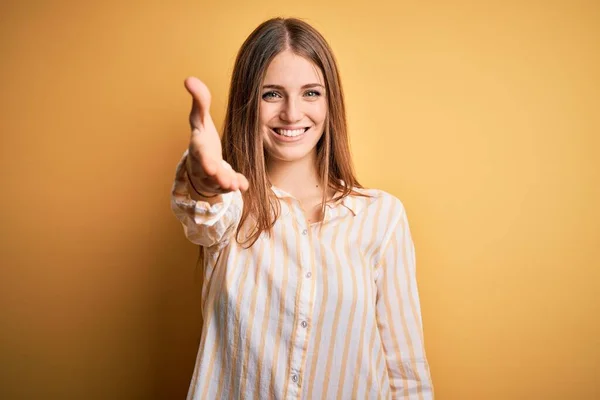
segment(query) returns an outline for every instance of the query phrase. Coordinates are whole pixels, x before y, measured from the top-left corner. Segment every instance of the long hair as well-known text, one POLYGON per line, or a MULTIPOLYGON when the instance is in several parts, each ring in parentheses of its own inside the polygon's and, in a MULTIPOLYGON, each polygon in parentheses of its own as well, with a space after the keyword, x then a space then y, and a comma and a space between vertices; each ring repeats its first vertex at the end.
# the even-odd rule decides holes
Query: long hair
MULTIPOLYGON (((235 61, 232 77, 222 139, 223 157, 233 168, 248 177, 249 189, 243 194, 244 206, 235 239, 241 244, 252 246, 264 230, 270 233, 280 213, 280 205, 271 187, 266 171, 266 157, 259 120, 261 89, 268 66, 275 56, 288 49, 315 64, 321 71, 324 77, 328 110, 323 134, 317 145, 317 169, 323 188, 331 188, 340 195, 328 201, 336 201, 354 193, 353 189, 362 187, 356 179, 350 153, 344 100, 340 76, 332 50, 321 34, 306 22, 293 18, 274 18, 264 22, 253 31, 241 46, 235 61), (253 226, 247 236, 240 241, 240 229, 248 219, 253 220, 253 226)), ((328 190, 324 190, 321 211, 325 211, 328 190)))

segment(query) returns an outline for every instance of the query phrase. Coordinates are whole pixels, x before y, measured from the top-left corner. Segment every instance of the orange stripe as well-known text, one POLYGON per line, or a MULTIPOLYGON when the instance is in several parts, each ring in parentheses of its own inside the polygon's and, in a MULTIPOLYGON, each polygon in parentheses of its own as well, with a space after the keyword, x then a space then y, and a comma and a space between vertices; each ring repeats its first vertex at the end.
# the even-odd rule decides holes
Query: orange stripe
POLYGON ((266 309, 263 318, 261 326, 262 326, 259 356, 258 355, 257 377, 254 390, 254 399, 260 399, 260 383, 262 376, 263 363, 265 351, 266 332, 268 328, 268 324, 270 319, 271 307, 271 298, 273 290, 273 277, 275 264, 276 248, 274 241, 275 239, 276 231, 274 230, 270 239, 271 255, 269 270, 267 277, 267 294, 265 304, 266 309))
MULTIPOLYGON (((398 337, 393 325, 394 317, 392 314, 389 290, 386 290, 385 286, 389 283, 390 280, 395 280, 393 275, 388 278, 388 268, 392 268, 387 265, 388 260, 384 259, 383 263, 380 267, 383 273, 380 279, 382 283, 384 301, 386 309, 387 318, 387 322, 391 329, 390 335, 392 339, 394 347, 396 360, 401 371, 403 383, 403 391, 404 397, 409 397, 407 377, 407 373, 403 364, 401 355, 400 346, 398 341, 398 337)), ((396 242, 394 237, 390 238, 393 251, 393 257, 390 263, 393 266, 397 265, 398 259, 396 242)), ((401 305, 398 310, 401 316, 403 323, 405 320, 403 307, 401 305)), ((395 387, 392 387, 393 392, 399 389, 395 387)), ((406 329, 404 329, 404 334, 407 334, 406 329)), ((404 322, 402 327, 406 328, 404 322)))
MULTIPOLYGON (((347 229, 347 233, 344 235, 346 239, 345 254, 345 258, 349 263, 347 264, 352 279, 353 289, 353 296, 348 325, 351 330, 354 326, 354 320, 358 295, 358 287, 355 268, 353 264, 348 261, 352 260, 350 253, 350 243, 352 228, 357 221, 353 218, 347 229)), ((349 349, 350 341, 352 336, 351 332, 348 332, 345 339, 344 350, 342 358, 342 365, 340 378, 337 391, 338 393, 338 400, 343 394, 343 393, 349 349)), ((354 374, 358 375, 357 370, 354 374)), ((363 331, 363 327, 361 327, 361 332, 363 331)), ((363 226, 364 222, 360 225, 363 226)))
MULTIPOLYGON (((237 341, 240 337, 240 341, 241 317, 235 313, 241 313, 241 307, 242 299, 247 281, 247 277, 250 264, 249 262, 240 263, 243 269, 242 276, 237 291, 237 295, 235 309, 233 310, 234 316, 234 320, 237 322, 234 326, 234 333, 230 340, 237 341)), ((230 381, 229 386, 230 390, 234 390, 234 380, 237 364, 240 365, 240 374, 242 373, 241 369, 242 367, 238 361, 238 351, 240 347, 235 343, 232 347, 232 354, 231 359, 237 363, 230 370, 230 381)))
MULTIPOLYGON (((321 256, 321 272, 323 279, 323 297, 322 297, 320 310, 318 315, 318 319, 315 325, 317 332, 315 336, 315 349, 312 360, 310 378, 308 383, 307 396, 308 400, 312 398, 312 392, 314 387, 315 373, 317 366, 318 356, 320 353, 319 348, 323 331, 323 325, 325 310, 327 304, 329 291, 328 288, 328 277, 326 251, 325 246, 322 240, 319 240, 321 256)), ((316 287, 316 281, 317 277, 315 273, 314 278, 316 287)))
MULTIPOLYGON (((375 339, 378 335, 377 325, 375 321, 373 324, 371 334, 371 338, 369 342, 368 352, 369 356, 369 370, 367 382, 367 392, 369 392, 373 389, 375 377, 374 376, 374 372, 377 372, 376 367, 378 364, 378 362, 373 363, 372 357, 373 355, 373 348, 375 344, 375 339)), ((378 353, 379 355, 381 352, 381 348, 378 353)))
MULTIPOLYGON (((233 275, 237 270, 239 265, 238 262, 238 258, 243 250, 237 243, 237 241, 233 241, 236 245, 236 256, 231 264, 229 264, 230 268, 227 272, 226 278, 224 284, 224 288, 221 287, 222 296, 227 296, 227 293, 232 284, 233 275)), ((229 307, 229 301, 225 301, 225 309, 223 313, 223 331, 222 333, 223 339, 235 337, 228 335, 230 327, 228 323, 229 307)), ((222 372, 219 377, 217 394, 215 398, 220 398, 224 387, 225 373, 223 372, 227 371, 226 366, 230 360, 226 356, 222 368, 222 372)), ((229 344, 226 340, 222 340, 220 348, 221 353, 224 357, 226 354, 226 348, 229 344)), ((233 377, 233 365, 229 365, 229 372, 233 377)), ((210 380, 213 376, 209 374, 210 380)))
MULTIPOLYGON (((220 262, 224 257, 226 260, 227 254, 222 254, 216 258, 212 267, 212 271, 209 280, 203 283, 204 289, 202 295, 204 296, 204 300, 202 304, 202 308, 205 309, 207 305, 208 297, 203 295, 212 287, 213 281, 213 277, 217 277, 217 269, 227 269, 227 264, 219 265, 220 262)), ((204 249, 204 253, 201 258, 199 253, 199 259, 203 261, 202 270, 204 272, 204 276, 209 269, 207 265, 211 263, 211 259, 209 258, 207 249, 204 249)), ((231 252, 229 250, 229 255, 231 252)), ((220 279, 222 277, 219 275, 220 279)), ((206 275, 204 278, 206 280, 206 275)))
MULTIPOLYGON (((298 315, 297 310, 303 284, 301 264, 302 266, 301 254, 300 249, 302 248, 300 235, 298 233, 300 229, 297 219, 296 220, 295 215, 292 219, 296 240, 296 248, 298 273, 297 286, 295 297, 294 316, 292 329, 292 333, 290 339, 290 343, 288 347, 289 350, 288 355, 288 363, 287 361, 284 377, 284 381, 289 378, 293 354, 294 342, 296 338, 298 325, 298 315)), ((284 384, 284 390, 283 399, 287 398, 287 395, 289 384, 284 384)))
POLYGON ((336 261, 335 263, 337 272, 338 292, 337 302, 335 312, 332 331, 328 348, 328 352, 324 382, 320 398, 324 399, 327 398, 327 383, 329 383, 331 378, 331 366, 333 357, 333 353, 340 316, 341 307, 343 303, 344 290, 344 285, 341 283, 343 278, 340 263, 339 257, 336 252, 335 246, 336 240, 339 234, 339 229, 341 225, 340 223, 333 237, 331 247, 335 256, 336 261))
MULTIPOLYGON (((242 379, 240 391, 240 396, 244 396, 247 380, 248 379, 247 372, 249 360, 249 356, 251 349, 251 339, 253 331, 254 322, 256 311, 256 302, 258 290, 254 289, 252 293, 251 301, 248 318, 249 322, 244 350, 244 357, 243 362, 241 365, 241 373, 242 379)), ((258 258, 255 265, 256 266, 255 273, 255 288, 257 285, 256 280, 260 272, 265 244, 265 239, 260 239, 260 244, 258 254, 258 258)))
POLYGON ((280 397, 275 394, 275 385, 274 380, 276 375, 278 358, 283 327, 283 322, 285 314, 285 302, 287 293, 289 263, 288 262, 287 233, 290 229, 286 229, 282 219, 282 236, 283 244, 282 242, 283 254, 283 272, 281 297, 279 297, 280 305, 278 324, 276 332, 274 356, 272 360, 270 382, 269 381, 270 394, 269 398, 276 398, 280 397))
MULTIPOLYGON (((412 368, 414 372, 416 380, 416 389, 420 399, 423 399, 422 386, 422 381, 420 378, 416 363, 416 359, 414 345, 411 338, 405 314, 402 312, 403 318, 404 330, 409 348, 412 368)), ((403 243, 401 254, 404 268, 405 276, 408 292, 407 294, 413 315, 415 319, 414 326, 418 327, 419 325, 417 318, 416 308, 413 299, 411 287, 410 283, 412 282, 409 271, 409 265, 406 252, 406 243, 403 243)), ((398 299, 399 304, 402 302, 400 292, 399 275, 394 280, 394 285, 398 299)), ((405 232, 405 227, 403 222, 403 232, 405 232)), ((397 252, 397 245, 394 245, 395 248, 397 252)))
MULTIPOLYGON (((360 327, 361 330, 359 338, 358 353, 357 361, 355 367, 355 373, 351 391, 353 400, 357 398, 358 387, 364 350, 364 339, 367 320, 367 310, 368 306, 372 300, 369 295, 368 284, 368 278, 370 274, 368 274, 367 267, 365 260, 360 257, 362 266, 363 295, 362 299, 364 303, 363 306, 363 310, 360 327)), ((364 237, 364 229, 367 218, 364 217, 359 228, 359 232, 358 236, 361 241, 364 237)), ((360 248, 358 252, 360 256, 360 248)))
MULTIPOLYGON (((378 365, 381 360, 380 358, 383 350, 379 348, 377 361, 373 364, 372 357, 376 338, 380 338, 378 329, 377 328, 377 314, 374 322, 369 343, 368 351, 369 357, 369 366, 378 365)), ((371 234, 371 238, 376 238, 380 227, 380 218, 383 207, 385 203, 383 200, 379 200, 375 214, 372 220, 373 222, 373 229, 371 234)), ((376 304, 377 298, 373 295, 375 290, 374 285, 373 272, 371 266, 369 277, 370 294, 371 294, 370 300, 375 309, 375 315, 377 310, 376 304)), ((375 379, 374 374, 374 368, 369 368, 367 390, 372 391, 375 379)), ((368 249, 365 253, 369 260, 373 258, 376 243, 373 239, 368 249)), ((366 214, 363 218, 368 218, 366 214)))
MULTIPOLYGON (((381 395, 381 397, 386 398, 390 398, 391 392, 390 394, 391 387, 389 383, 389 381, 387 385, 384 385, 385 382, 382 382, 381 395)), ((385 377, 385 374, 381 375, 385 377)))
MULTIPOLYGON (((412 271, 408 267, 406 270, 407 285, 409 286, 408 292, 412 295, 409 297, 415 325, 417 329, 421 345, 423 346, 424 340, 424 334, 422 328, 422 320, 419 318, 420 310, 416 303, 416 299, 418 299, 418 292, 417 287, 412 285, 416 283, 416 262, 414 253, 415 251, 406 214, 404 214, 405 250, 407 254, 406 254, 405 258, 408 263, 409 251, 410 250, 411 257, 410 263, 405 265, 412 265, 412 271), (410 272, 413 274, 412 279, 410 272), (416 296, 412 296, 413 292, 416 296)), ((426 367, 427 377, 427 382, 431 381, 430 371, 426 367)), ((424 357, 425 351, 421 346, 422 353, 424 357)))
POLYGON ((387 367, 387 358, 384 357, 383 361, 381 357, 383 354, 383 349, 379 352, 378 357, 378 363, 383 363, 382 368, 381 366, 382 372, 380 377, 379 388, 380 393, 383 393, 388 388, 388 392, 393 389, 391 387, 390 378, 389 373, 387 367), (386 376, 387 378, 387 386, 386 383, 386 376))
MULTIPOLYGON (((214 364, 216 356, 217 348, 216 344, 212 346, 212 351, 209 360, 207 375, 203 377, 205 380, 203 383, 204 388, 203 389, 201 398, 206 398, 207 392, 210 385, 210 380, 205 377, 212 377, 213 373, 214 364)), ((221 291, 217 291, 217 289, 213 289, 218 292, 213 294, 213 300, 209 303, 210 309, 212 313, 216 312, 214 305, 214 299, 219 295, 221 295, 221 291)), ((220 275, 225 274, 226 268, 225 264, 219 269, 220 275)), ((205 343, 201 345, 200 352, 207 348, 205 343)), ((233 243, 229 248, 231 253, 236 246, 233 243)), ((239 252, 234 252, 234 260, 236 260, 239 255, 239 252)), ((226 277, 224 279, 220 278, 221 288, 225 282, 226 277)), ((208 336, 206 331, 204 333, 204 339, 208 336)), ((208 322, 206 323, 208 324, 212 322, 212 316, 208 322)), ((222 370, 221 369, 221 377, 225 371, 222 370)), ((215 288, 218 286, 215 281, 215 288)), ((223 344, 226 340, 222 340, 223 344)))
MULTIPOLYGON (((409 294, 411 294, 410 298, 411 310, 415 319, 414 322, 417 329, 420 341, 424 344, 424 335, 422 329, 422 322, 419 317, 420 310, 419 309, 415 302, 415 298, 418 298, 417 292, 417 288, 411 284, 416 283, 416 277, 411 275, 411 270, 407 267, 405 270, 409 294), (413 292, 417 295, 412 296, 413 292)), ((412 263, 412 274, 416 276, 416 267, 414 258, 414 245, 411 238, 408 226, 406 224, 405 229, 407 235, 405 240, 404 249, 407 253, 403 258, 408 263, 404 265, 410 266, 412 263), (408 250, 413 254, 412 259, 409 264, 408 256, 408 250)))

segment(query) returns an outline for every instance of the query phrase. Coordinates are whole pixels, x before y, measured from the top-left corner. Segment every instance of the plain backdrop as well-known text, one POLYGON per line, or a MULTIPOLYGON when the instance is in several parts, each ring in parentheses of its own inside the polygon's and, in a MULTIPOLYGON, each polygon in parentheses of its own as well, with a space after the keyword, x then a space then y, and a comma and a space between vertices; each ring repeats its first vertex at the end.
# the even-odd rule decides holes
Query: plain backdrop
POLYGON ((596 1, 286 1, 74 1, 3 1, 0 6, 0 268, 0 399, 178 399, 186 397, 201 331, 200 299, 201 277, 194 272, 197 252, 170 211, 170 191, 176 164, 187 146, 190 99, 182 83, 191 74, 205 80, 213 92, 212 114, 221 127, 234 57, 243 40, 261 21, 274 16, 301 16, 326 35, 338 59, 347 100, 352 149, 361 183, 391 192, 405 203, 415 242, 426 346, 437 396, 440 400, 600 399, 600 4, 596 1))

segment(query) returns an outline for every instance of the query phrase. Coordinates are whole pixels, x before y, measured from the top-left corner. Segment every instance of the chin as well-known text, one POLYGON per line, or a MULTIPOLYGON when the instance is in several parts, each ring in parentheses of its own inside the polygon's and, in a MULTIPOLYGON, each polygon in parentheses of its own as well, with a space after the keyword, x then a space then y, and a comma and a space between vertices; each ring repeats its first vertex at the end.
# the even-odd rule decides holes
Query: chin
POLYGON ((267 152, 269 157, 280 161, 291 162, 299 161, 311 156, 313 152, 316 152, 316 147, 310 149, 295 148, 281 149, 276 149, 275 151, 269 150, 267 152))

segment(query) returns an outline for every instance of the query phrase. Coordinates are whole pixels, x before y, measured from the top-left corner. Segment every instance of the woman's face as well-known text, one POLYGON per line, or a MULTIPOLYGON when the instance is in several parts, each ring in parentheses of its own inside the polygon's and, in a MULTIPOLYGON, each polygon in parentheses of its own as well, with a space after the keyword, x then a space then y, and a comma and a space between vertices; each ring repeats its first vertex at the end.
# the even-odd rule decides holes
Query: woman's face
POLYGON ((270 157, 283 161, 294 161, 302 159, 312 153, 323 133, 327 110, 327 103, 323 75, 319 68, 310 61, 287 50, 275 56, 268 68, 263 84, 260 105, 260 119, 261 129, 264 139, 264 145, 270 157))

